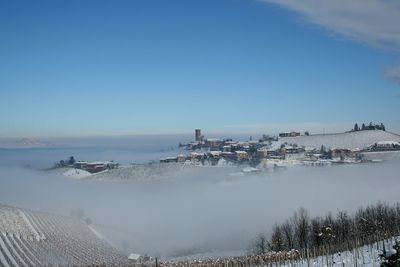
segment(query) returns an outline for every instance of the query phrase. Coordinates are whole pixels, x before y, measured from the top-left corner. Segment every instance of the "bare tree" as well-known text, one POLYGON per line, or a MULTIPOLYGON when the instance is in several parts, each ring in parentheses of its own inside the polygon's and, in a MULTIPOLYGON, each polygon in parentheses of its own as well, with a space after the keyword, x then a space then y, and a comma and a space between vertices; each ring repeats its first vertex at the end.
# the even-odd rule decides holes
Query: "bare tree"
POLYGON ((257 235, 257 236, 253 242, 250 249, 252 253, 257 254, 263 254, 267 252, 268 246, 268 240, 266 236, 263 234, 261 233, 257 235))
POLYGON ((266 252, 268 248, 271 250, 278 251, 294 249, 308 249, 307 253, 313 253, 313 256, 327 255, 338 251, 351 249, 376 242, 394 236, 400 236, 400 203, 391 206, 385 203, 379 202, 377 204, 359 208, 353 215, 349 215, 344 211, 340 211, 334 216, 330 213, 323 217, 318 217, 310 218, 308 212, 303 208, 298 209, 291 218, 287 220, 282 224, 277 224, 273 227, 271 235, 268 241, 264 235, 259 235, 254 242, 252 251, 258 254, 266 252))
POLYGON ((311 246, 319 247, 320 246, 323 244, 322 233, 321 235, 322 222, 321 218, 317 217, 312 219, 310 224, 311 226, 311 233, 310 240, 311 246))
POLYGON ((295 247, 294 240, 294 233, 293 224, 291 220, 286 220, 286 221, 282 226, 281 228, 284 242, 286 249, 288 249, 289 250, 294 248, 295 247))
POLYGON ((349 238, 351 229, 351 220, 350 220, 348 215, 347 212, 343 211, 338 211, 336 218, 335 228, 338 242, 347 242, 349 238))
POLYGON ((276 224, 273 229, 273 231, 271 237, 271 241, 269 244, 269 246, 270 250, 275 251, 282 251, 285 249, 284 244, 284 242, 281 228, 280 226, 276 224))
POLYGON ((307 248, 309 243, 310 225, 310 221, 308 212, 303 208, 301 207, 295 213, 293 219, 294 217, 295 231, 295 237, 297 241, 299 248, 307 248))

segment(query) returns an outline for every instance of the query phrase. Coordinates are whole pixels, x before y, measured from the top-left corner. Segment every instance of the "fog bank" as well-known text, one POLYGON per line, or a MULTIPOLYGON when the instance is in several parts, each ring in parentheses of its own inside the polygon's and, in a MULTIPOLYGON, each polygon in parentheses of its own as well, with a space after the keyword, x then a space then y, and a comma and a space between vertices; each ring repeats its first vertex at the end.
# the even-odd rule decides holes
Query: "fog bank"
POLYGON ((301 206, 309 210, 312 215, 321 215, 341 209, 351 212, 360 206, 381 201, 394 202, 399 200, 400 183, 398 179, 398 161, 372 164, 346 165, 320 168, 298 167, 271 173, 265 173, 255 176, 232 176, 237 168, 189 168, 148 183, 138 183, 126 181, 101 182, 94 180, 75 180, 52 173, 28 169, 2 167, 0 179, 0 202, 22 207, 68 215, 72 210, 83 209, 86 215, 96 222, 114 244, 128 251, 163 256, 194 252, 203 252, 217 250, 228 251, 245 249, 253 237, 260 232, 268 232, 274 223, 282 221, 291 216, 294 210, 301 206))
POLYGON ((309 210, 312 216, 343 209, 350 212, 362 205, 366 205, 380 200, 391 202, 400 201, 398 194, 400 188, 399 175, 399 162, 390 162, 371 164, 347 165, 317 168, 309 167, 295 167, 275 172, 268 172, 257 175, 236 175, 242 169, 238 167, 210 168, 179 168, 175 171, 161 172, 160 176, 151 181, 132 179, 121 180, 114 172, 100 176, 110 181, 78 180, 62 176, 61 172, 40 170, 72 155, 78 160, 115 160, 125 165, 136 162, 158 161, 161 157, 178 154, 177 144, 193 137, 171 136, 162 137, 139 137, 84 139, 49 140, 60 147, 12 149, 0 149, 0 203, 67 215, 74 211, 81 209, 114 244, 128 252, 147 253, 160 256, 177 255, 197 252, 245 250, 253 237, 260 232, 268 232, 273 224, 291 216, 293 212, 301 206, 309 210))

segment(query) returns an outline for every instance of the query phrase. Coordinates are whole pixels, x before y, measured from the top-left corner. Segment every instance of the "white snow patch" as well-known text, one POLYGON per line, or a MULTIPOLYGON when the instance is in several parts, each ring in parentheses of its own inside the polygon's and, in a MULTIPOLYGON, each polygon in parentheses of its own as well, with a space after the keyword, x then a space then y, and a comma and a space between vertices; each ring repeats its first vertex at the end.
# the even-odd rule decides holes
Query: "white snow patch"
POLYGON ((139 259, 141 255, 139 254, 131 253, 128 258, 130 260, 138 260, 139 259))
POLYGON ((35 237, 35 239, 39 241, 40 240, 45 238, 43 234, 41 235, 37 232, 35 228, 31 223, 24 213, 20 210, 18 210, 18 211, 20 215, 26 223, 30 229, 33 233, 35 237))
POLYGON ((92 175, 90 172, 84 170, 78 169, 70 169, 62 174, 64 175, 64 176, 73 178, 80 179, 88 177, 92 175))
POLYGON ((393 248, 392 248, 390 249, 387 251, 386 251, 385 255, 386 257, 390 257, 398 252, 393 248))

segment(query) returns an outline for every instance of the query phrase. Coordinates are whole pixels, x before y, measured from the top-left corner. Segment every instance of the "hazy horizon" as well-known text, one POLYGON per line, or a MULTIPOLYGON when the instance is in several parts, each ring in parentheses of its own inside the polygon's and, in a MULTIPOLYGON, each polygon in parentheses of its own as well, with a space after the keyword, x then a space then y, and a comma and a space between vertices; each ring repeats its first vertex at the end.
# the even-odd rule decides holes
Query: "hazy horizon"
MULTIPOLYGON (((264 134, 272 136, 276 136, 281 132, 299 131, 302 135, 307 131, 310 135, 343 133, 352 130, 355 123, 362 124, 357 122, 351 123, 343 123, 339 126, 338 124, 321 124, 315 123, 293 124, 263 124, 246 127, 254 129, 252 130, 240 131, 233 129, 226 128, 225 130, 212 130, 201 128, 202 132, 205 137, 212 138, 239 138, 240 140, 251 137, 256 140, 262 137, 264 134), (261 127, 257 131, 253 127, 261 127)), ((103 138, 132 138, 181 137, 183 141, 187 141, 189 138, 194 139, 194 128, 177 132, 144 132, 138 133, 134 132, 126 133, 95 133, 75 134, 53 135, 34 135, 0 136, 0 140, 9 140, 16 141, 24 139, 28 139, 44 141, 51 140, 71 140, 84 139, 88 140, 92 138, 96 139, 103 138)), ((386 131, 396 134, 400 134, 400 129, 392 128, 388 124, 386 131)))

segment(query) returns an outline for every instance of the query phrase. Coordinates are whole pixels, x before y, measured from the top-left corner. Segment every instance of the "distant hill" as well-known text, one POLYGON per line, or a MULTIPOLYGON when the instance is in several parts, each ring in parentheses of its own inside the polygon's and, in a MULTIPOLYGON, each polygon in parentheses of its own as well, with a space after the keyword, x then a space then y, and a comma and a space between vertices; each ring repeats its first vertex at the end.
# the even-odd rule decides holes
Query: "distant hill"
POLYGON ((365 130, 363 131, 359 131, 342 133, 330 134, 322 134, 305 136, 291 137, 285 137, 279 138, 278 142, 273 145, 278 146, 284 143, 295 144, 302 146, 316 148, 320 148, 322 145, 329 149, 330 148, 341 148, 354 149, 356 148, 363 149, 379 141, 395 141, 400 142, 400 135, 380 130, 365 130))
POLYGON ((49 142, 41 141, 36 139, 28 138, 23 138, 21 139, 16 141, 15 143, 17 146, 24 147, 45 147, 51 145, 49 142))
POLYGON ((51 142, 39 140, 31 138, 23 138, 19 139, 11 138, 0 138, 0 148, 40 148, 54 146, 51 142))

